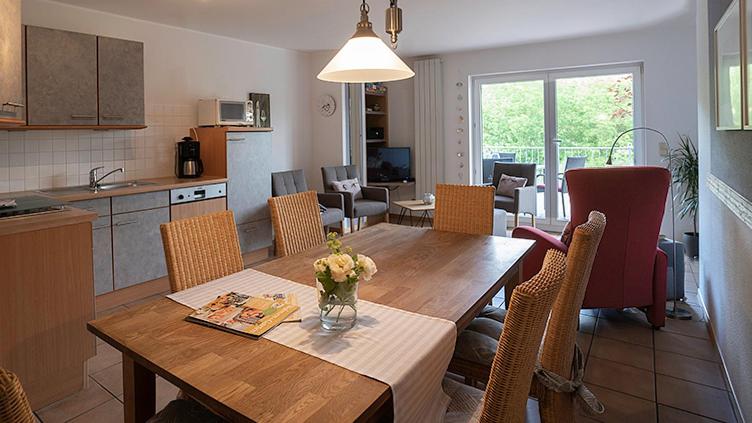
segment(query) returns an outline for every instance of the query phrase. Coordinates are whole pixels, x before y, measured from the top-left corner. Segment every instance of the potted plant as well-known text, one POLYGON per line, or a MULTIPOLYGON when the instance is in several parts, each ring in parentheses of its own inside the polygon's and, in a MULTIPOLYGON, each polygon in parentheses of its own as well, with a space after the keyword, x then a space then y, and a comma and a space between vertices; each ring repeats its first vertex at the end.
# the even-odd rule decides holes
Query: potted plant
POLYGON ((692 219, 693 227, 693 232, 685 232, 683 235, 683 242, 686 250, 686 254, 690 257, 699 257, 699 234, 697 226, 697 215, 699 204, 699 181, 698 154, 696 148, 689 137, 685 135, 679 135, 680 140, 679 147, 670 151, 671 157, 673 183, 679 187, 680 191, 673 200, 680 204, 679 215, 682 218, 688 217, 692 219))

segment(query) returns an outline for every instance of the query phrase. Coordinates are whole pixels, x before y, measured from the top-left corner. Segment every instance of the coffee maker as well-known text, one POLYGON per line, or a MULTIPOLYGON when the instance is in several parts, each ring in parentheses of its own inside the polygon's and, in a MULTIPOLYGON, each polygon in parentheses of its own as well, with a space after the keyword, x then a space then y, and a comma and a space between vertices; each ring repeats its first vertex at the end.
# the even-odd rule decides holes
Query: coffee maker
POLYGON ((200 143, 190 137, 184 137, 181 141, 176 143, 175 173, 178 178, 198 178, 203 172, 203 164, 200 158, 200 143))

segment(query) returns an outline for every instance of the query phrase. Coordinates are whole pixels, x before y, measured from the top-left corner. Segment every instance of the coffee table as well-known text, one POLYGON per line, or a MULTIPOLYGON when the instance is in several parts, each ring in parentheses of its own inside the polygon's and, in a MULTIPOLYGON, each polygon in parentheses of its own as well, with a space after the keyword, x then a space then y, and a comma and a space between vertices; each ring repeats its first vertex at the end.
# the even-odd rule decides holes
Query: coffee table
POLYGON ((406 214, 409 214, 412 225, 413 217, 413 212, 419 212, 418 221, 413 225, 423 227, 426 221, 431 219, 430 212, 435 210, 435 203, 426 204, 421 200, 406 200, 402 201, 394 201, 393 203, 401 208, 397 223, 401 224, 406 214))

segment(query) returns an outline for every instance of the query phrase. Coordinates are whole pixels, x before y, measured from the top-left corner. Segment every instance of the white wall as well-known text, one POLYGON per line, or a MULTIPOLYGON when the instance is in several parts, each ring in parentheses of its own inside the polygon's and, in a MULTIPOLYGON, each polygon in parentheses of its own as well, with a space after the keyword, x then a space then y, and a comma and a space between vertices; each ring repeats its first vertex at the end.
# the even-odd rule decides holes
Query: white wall
POLYGON ((9 133, 0 131, 0 191, 36 188, 55 185, 78 183, 89 168, 102 164, 112 167, 126 166, 129 177, 167 176, 173 173, 173 143, 188 133, 188 128, 196 124, 196 103, 198 99, 215 97, 245 100, 249 92, 262 92, 271 94, 271 118, 274 129, 272 166, 274 170, 307 167, 311 156, 311 116, 309 54, 261 45, 79 8, 44 0, 23 0, 23 23, 27 24, 135 40, 144 42, 145 80, 145 99, 149 129, 142 131, 121 131, 109 132, 77 131, 9 133), (66 156, 61 164, 54 159, 55 148, 62 149, 66 156), (60 139, 60 147, 55 147, 54 139, 60 139))

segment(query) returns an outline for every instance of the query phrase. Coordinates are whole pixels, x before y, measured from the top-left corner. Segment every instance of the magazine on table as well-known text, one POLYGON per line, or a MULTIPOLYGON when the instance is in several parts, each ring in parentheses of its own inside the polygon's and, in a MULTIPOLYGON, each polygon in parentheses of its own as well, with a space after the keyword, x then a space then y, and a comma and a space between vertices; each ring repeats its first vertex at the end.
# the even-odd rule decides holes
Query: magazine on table
POLYGON ((299 308, 294 294, 268 294, 263 296, 255 297, 235 292, 230 292, 219 296, 187 317, 189 321, 217 328, 226 331, 256 338, 290 318, 299 308))

